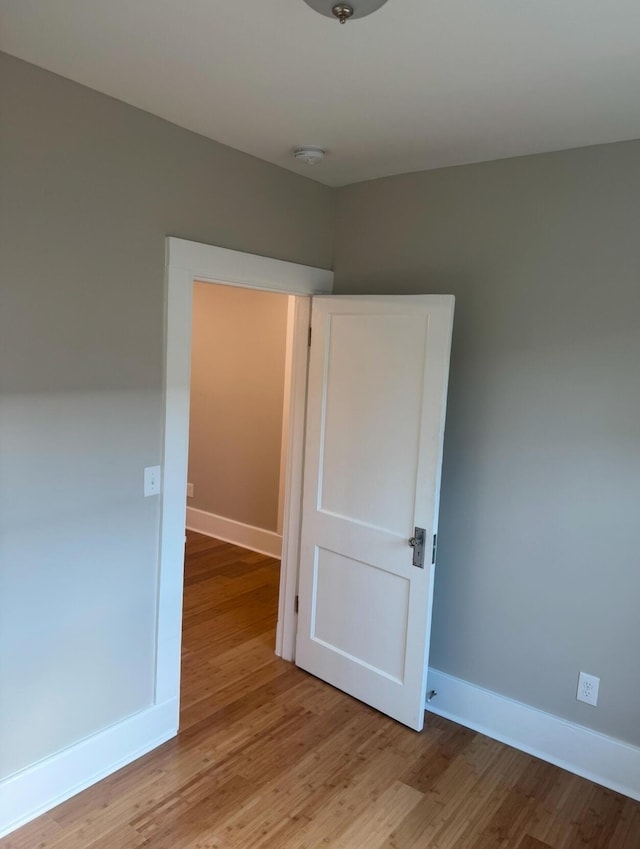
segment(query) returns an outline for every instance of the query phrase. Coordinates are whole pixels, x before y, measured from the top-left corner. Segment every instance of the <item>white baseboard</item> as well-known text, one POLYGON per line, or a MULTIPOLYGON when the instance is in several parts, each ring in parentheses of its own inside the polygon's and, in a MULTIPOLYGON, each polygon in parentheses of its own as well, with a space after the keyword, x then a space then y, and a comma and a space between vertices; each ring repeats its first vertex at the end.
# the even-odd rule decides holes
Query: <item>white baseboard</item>
POLYGON ((186 514, 186 525, 187 529, 264 554, 280 559, 282 551, 282 536, 272 531, 267 530, 252 526, 195 508, 187 507, 186 514))
POLYGON ((640 800, 640 748, 573 723, 449 675, 430 667, 428 675, 428 690, 437 690, 437 696, 425 706, 428 711, 456 722, 634 799, 640 800))
POLYGON ((77 793, 96 783, 176 735, 178 718, 178 701, 172 700, 144 710, 0 782, 0 838, 55 807, 77 793))

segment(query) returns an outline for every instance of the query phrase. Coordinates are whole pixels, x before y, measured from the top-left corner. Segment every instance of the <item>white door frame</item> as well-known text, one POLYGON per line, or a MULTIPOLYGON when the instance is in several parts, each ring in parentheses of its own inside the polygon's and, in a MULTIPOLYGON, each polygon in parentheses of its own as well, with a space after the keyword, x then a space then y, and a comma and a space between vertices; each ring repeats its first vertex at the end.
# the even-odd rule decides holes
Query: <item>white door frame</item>
MULTIPOLYGON (((188 450, 190 372, 193 287, 195 281, 217 283, 293 295, 331 294, 333 284, 333 272, 322 269, 169 237, 166 241, 166 304, 163 489, 161 512, 155 696, 156 704, 174 698, 179 705, 183 578, 188 450)), ((293 659, 296 626, 294 608, 298 566, 306 378, 307 334, 309 311, 309 298, 298 298, 295 304, 292 365, 290 379, 291 396, 283 530, 283 543, 276 653, 289 660, 293 659)))

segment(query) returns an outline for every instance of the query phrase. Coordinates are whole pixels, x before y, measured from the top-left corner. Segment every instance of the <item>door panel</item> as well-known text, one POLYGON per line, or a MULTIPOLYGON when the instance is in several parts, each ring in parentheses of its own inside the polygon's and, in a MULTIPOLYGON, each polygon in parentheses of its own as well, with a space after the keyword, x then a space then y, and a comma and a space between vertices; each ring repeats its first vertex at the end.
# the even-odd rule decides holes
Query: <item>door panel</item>
POLYGON ((419 428, 424 380, 424 359, 429 318, 422 315, 382 315, 336 315, 330 321, 323 404, 324 418, 321 427, 321 458, 322 482, 319 508, 323 511, 397 534, 404 534, 406 516, 414 510, 415 487, 405 483, 415 477, 420 435, 419 428), (396 494, 396 499, 390 504, 386 492, 390 487, 396 494), (390 439, 394 440, 394 453, 386 450, 390 439), (375 375, 375 380, 363 380, 364 375, 375 375), (351 473, 347 476, 342 473, 347 466, 351 473))
POLYGON ((409 583, 407 579, 371 565, 316 546, 316 558, 314 580, 314 596, 312 600, 312 638, 355 662, 402 683, 404 675, 405 641, 406 624, 408 613, 409 583), (385 634, 377 625, 389 615, 400 625, 392 634, 385 634), (358 620, 359 628, 353 629, 353 611, 359 607, 363 598, 368 598, 369 602, 358 620))
POLYGON ((424 569, 414 567, 408 541, 417 525, 426 529, 428 561, 436 522, 453 307, 452 296, 315 297, 312 304, 312 343, 310 356, 300 570, 299 611, 296 662, 305 669, 418 730, 423 723, 434 568, 427 562, 424 569))

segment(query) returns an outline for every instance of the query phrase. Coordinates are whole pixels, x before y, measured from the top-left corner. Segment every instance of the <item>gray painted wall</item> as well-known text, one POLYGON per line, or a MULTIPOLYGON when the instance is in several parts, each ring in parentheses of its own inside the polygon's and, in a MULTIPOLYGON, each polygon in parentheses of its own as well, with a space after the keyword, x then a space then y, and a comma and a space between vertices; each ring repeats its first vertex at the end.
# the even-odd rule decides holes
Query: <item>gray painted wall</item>
POLYGON ((635 744, 640 744, 640 612, 640 543, 640 141, 406 175, 352 186, 337 191, 336 293, 453 293, 457 298, 444 464, 431 664, 448 673, 635 744), (595 709, 574 700, 579 669, 601 676, 600 705, 595 709))
POLYGON ((151 704, 158 555, 159 499, 142 497, 143 467, 161 462, 165 235, 170 235, 327 268, 332 258, 333 192, 318 184, 218 144, 6 55, 0 55, 0 347, 0 778, 151 704))
POLYGON ((194 497, 188 500, 188 506, 276 533, 278 520, 288 302, 288 295, 196 282, 194 286, 191 372, 188 480, 194 485, 194 497))
MULTIPOLYGON (((627 143, 397 177, 350 187, 338 191, 336 272, 338 292, 453 292, 457 303, 444 473, 432 662, 444 671, 626 740, 639 743, 640 556, 637 541, 640 469, 640 238, 640 143, 627 143), (595 710, 574 699, 578 669, 602 676, 600 706, 595 710)), ((146 706, 150 702, 158 545, 158 500, 142 498, 142 468, 161 461, 164 238, 167 234, 328 268, 332 262, 333 192, 17 60, 0 55, 0 734, 0 778, 146 706)))

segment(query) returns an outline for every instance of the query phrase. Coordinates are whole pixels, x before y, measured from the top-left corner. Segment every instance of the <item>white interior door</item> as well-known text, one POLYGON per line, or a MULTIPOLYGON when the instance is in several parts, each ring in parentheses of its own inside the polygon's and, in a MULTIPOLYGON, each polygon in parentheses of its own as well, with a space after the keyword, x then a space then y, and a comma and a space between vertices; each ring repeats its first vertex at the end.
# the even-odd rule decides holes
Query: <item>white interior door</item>
POLYGON ((315 675, 418 731, 423 729, 434 570, 432 551, 437 524, 440 473, 454 300, 453 296, 412 296, 314 297, 312 304, 312 339, 309 368, 296 663, 315 675), (409 545, 416 527, 425 529, 424 567, 413 565, 415 549, 409 545))

